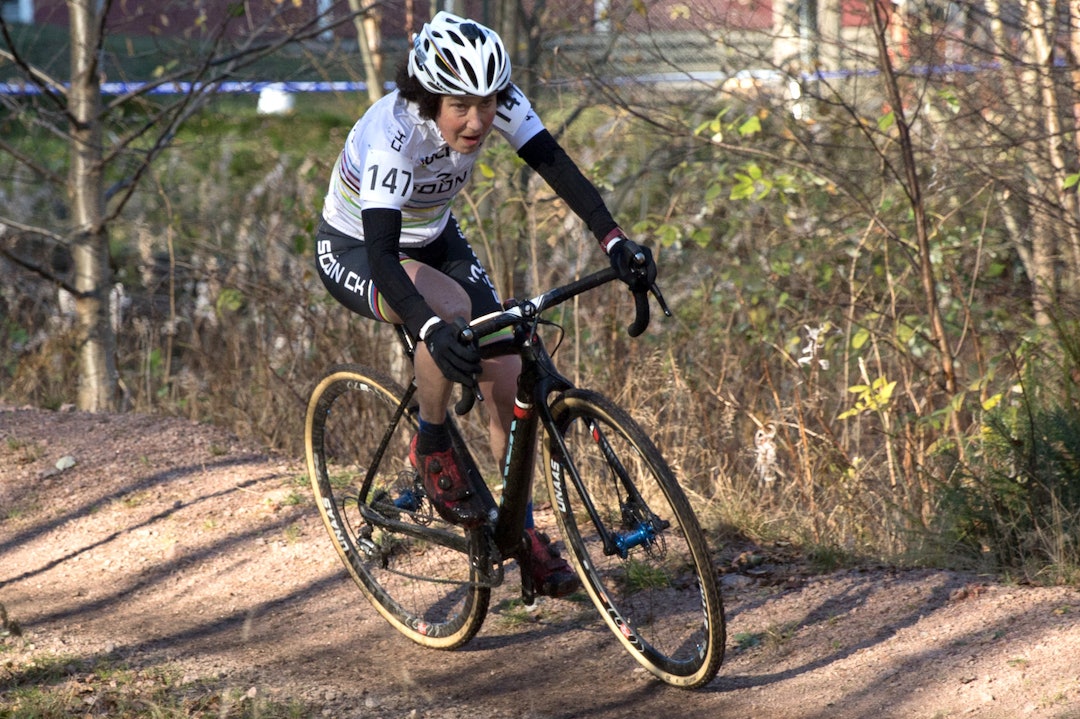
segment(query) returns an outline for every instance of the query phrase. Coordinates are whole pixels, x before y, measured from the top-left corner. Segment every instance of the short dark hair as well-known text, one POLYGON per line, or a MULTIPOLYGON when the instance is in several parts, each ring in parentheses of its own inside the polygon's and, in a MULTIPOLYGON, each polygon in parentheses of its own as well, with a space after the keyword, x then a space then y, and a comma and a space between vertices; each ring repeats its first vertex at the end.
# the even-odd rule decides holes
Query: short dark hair
MULTIPOLYGON (((420 116, 427 120, 435 120, 440 108, 442 95, 431 92, 424 87, 417 78, 410 75, 408 68, 408 54, 399 64, 396 71, 395 82, 401 96, 406 100, 418 105, 420 116)), ((509 98, 510 86, 509 84, 497 93, 496 99, 499 104, 504 104, 509 98)))
POLYGON ((413 76, 408 71, 408 54, 402 61, 398 66, 395 81, 400 94, 403 98, 418 105, 420 116, 427 120, 434 120, 438 114, 441 100, 440 95, 430 92, 413 76))

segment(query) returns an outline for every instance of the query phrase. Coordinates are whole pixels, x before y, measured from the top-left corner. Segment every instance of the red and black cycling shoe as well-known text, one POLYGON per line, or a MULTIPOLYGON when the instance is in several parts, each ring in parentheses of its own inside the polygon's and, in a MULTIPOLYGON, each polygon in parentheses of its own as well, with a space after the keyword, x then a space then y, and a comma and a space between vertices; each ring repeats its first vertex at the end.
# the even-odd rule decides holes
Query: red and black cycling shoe
POLYGON ((526 563, 532 580, 533 588, 536 594, 555 598, 564 597, 578 590, 582 586, 579 577, 565 560, 561 556, 547 535, 534 528, 525 529, 526 539, 526 550, 530 555, 526 563))
POLYGON ((410 461, 418 471, 427 494, 438 514, 448 522, 467 527, 479 526, 484 521, 484 509, 481 497, 472 490, 460 467, 452 449, 444 450, 422 455, 417 453, 417 436, 413 437, 410 448, 410 461))

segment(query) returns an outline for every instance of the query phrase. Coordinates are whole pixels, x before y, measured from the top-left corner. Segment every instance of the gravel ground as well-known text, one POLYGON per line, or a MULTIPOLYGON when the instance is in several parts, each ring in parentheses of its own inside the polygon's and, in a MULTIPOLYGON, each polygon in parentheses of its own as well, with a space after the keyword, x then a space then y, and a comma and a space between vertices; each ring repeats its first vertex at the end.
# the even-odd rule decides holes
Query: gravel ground
MULTIPOLYGON (((309 716, 551 719, 558 717, 623 718, 628 716, 796 719, 935 718, 956 717, 1080 719, 1080 592, 1066 587, 1021 586, 955 572, 877 568, 812 575, 768 548, 755 548, 764 561, 743 572, 717 555, 727 611, 728 656, 716 680, 694 693, 661 685, 624 653, 589 604, 551 599, 529 616, 508 609, 514 591, 504 586, 493 598, 493 610, 476 640, 457 652, 439 652, 412 645, 381 621, 344 574, 311 499, 301 458, 270 456, 217 429, 176 419, 138 415, 98 415, 0 407, 0 603, 22 634, 1 639, 0 717, 35 660, 57 656, 89 662, 106 657, 138 671, 169 667, 177 685, 228 687, 240 695, 302 703, 309 716)), ((101 688, 86 687, 88 714, 101 688)))

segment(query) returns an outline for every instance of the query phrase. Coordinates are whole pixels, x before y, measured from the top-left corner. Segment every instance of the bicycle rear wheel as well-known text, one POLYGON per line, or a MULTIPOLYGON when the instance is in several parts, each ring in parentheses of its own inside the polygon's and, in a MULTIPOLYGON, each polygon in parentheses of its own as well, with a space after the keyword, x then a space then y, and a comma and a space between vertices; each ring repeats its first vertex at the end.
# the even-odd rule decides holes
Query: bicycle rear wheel
POLYGON ((602 395, 587 390, 569 390, 552 402, 551 411, 566 451, 550 436, 544 441, 546 482, 573 562, 602 617, 632 656, 652 673, 669 684, 689 688, 700 687, 714 678, 722 662, 725 648, 725 623, 722 602, 703 532, 684 493, 654 444, 627 414, 602 395))
POLYGON ((443 649, 457 648, 475 636, 485 618, 490 598, 490 588, 482 585, 471 560, 484 540, 482 528, 467 531, 441 520, 426 497, 422 484, 408 459, 409 444, 417 426, 415 409, 400 412, 404 390, 385 374, 352 364, 334 367, 312 388, 305 424, 305 442, 309 474, 319 510, 336 549, 351 576, 379 613, 403 634, 421 645, 443 649))

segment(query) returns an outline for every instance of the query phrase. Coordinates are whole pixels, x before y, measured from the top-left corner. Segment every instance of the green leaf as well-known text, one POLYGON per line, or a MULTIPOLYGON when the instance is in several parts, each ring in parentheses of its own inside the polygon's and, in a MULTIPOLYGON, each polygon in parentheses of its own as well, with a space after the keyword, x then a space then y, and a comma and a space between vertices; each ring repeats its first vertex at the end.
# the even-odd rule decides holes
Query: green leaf
POLYGON ((745 121, 738 129, 739 134, 744 137, 760 132, 762 128, 760 120, 755 114, 745 121))
POLYGON ((851 344, 853 349, 857 350, 862 348, 870 338, 870 331, 866 328, 859 328, 852 337, 851 344))
POLYGON ((896 118, 894 112, 890 111, 885 115, 878 119, 877 125, 879 130, 882 132, 886 132, 895 125, 896 118))
POLYGON ((753 179, 746 175, 741 173, 736 173, 737 182, 733 187, 729 195, 729 199, 736 200, 749 198, 753 196, 755 188, 753 179))
POLYGON ((949 89, 939 91, 939 96, 954 115, 958 113, 960 109, 960 102, 955 92, 949 89))
POLYGON ((906 324, 899 324, 896 329, 896 336, 899 343, 903 345, 906 345, 911 342, 916 335, 916 329, 906 324))
POLYGON ((712 240, 712 231, 708 228, 697 228, 691 233, 691 238, 694 243, 703 248, 708 246, 712 240))
POLYGON ((661 246, 667 247, 672 245, 679 240, 679 231, 677 227, 671 224, 665 224, 656 228, 654 235, 660 240, 661 246))
POLYGON ((1069 189, 1077 185, 1080 181, 1080 173, 1075 173, 1066 177, 1063 185, 1063 189, 1069 189))
POLYGON ((875 399, 882 406, 888 404, 892 396, 897 383, 895 380, 885 383, 884 377, 874 381, 877 391, 875 399))
POLYGON ((229 312, 235 312, 242 308, 244 303, 244 296, 242 292, 234 288, 225 288, 218 297, 216 304, 216 310, 219 316, 229 312))

